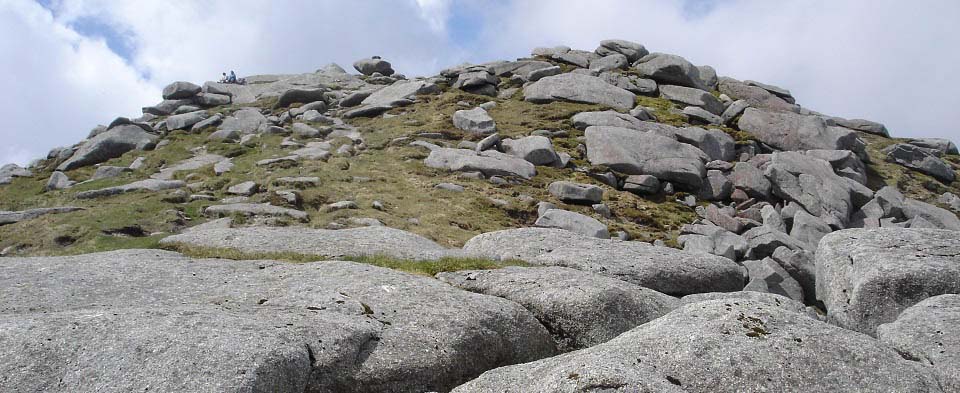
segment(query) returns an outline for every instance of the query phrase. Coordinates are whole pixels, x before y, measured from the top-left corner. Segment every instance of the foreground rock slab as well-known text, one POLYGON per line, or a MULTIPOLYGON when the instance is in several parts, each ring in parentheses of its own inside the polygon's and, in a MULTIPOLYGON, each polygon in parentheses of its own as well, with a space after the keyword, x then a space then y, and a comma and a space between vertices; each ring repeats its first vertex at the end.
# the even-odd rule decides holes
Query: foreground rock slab
POLYGON ((473 254, 502 259, 518 259, 539 265, 569 267, 618 279, 671 295, 682 295, 705 292, 723 292, 738 291, 745 286, 744 272, 738 264, 726 258, 700 253, 691 253, 665 247, 658 247, 643 243, 599 239, 560 229, 542 228, 521 228, 481 234, 469 240, 464 246, 464 251, 473 254))
POLYGON ((902 311, 926 298, 942 294, 960 293, 960 246, 960 232, 945 230, 884 228, 880 229, 851 229, 828 234, 821 240, 816 256, 816 285, 817 297, 827 308, 829 321, 843 327, 875 336, 878 325, 895 321, 902 311))
POLYGON ((501 297, 517 302, 532 312, 552 333, 561 349, 572 350, 590 347, 607 341, 626 331, 660 317, 679 306, 679 300, 667 295, 622 281, 596 274, 560 267, 527 268, 523 267, 509 267, 505 269, 441 273, 437 275, 438 279, 465 290, 501 297))
POLYGON ((165 245, 182 245, 209 248, 224 248, 249 253, 289 252, 326 258, 338 258, 381 255, 395 258, 419 260, 431 260, 451 256, 461 256, 462 252, 445 248, 427 238, 402 230, 386 227, 366 227, 338 230, 329 230, 292 227, 246 227, 242 228, 215 228, 192 231, 168 237, 160 241, 165 245))
POLYGON ((6 300, 0 312, 0 391, 68 391, 72 392, 133 391, 190 392, 404 392, 447 391, 489 369, 554 355, 553 342, 546 330, 522 307, 504 299, 462 291, 432 279, 361 264, 337 261, 299 264, 264 261, 195 260, 168 251, 130 250, 70 257, 6 259, 0 267, 0 294, 6 300))
POLYGON ((879 326, 877 331, 879 340, 893 347, 904 356, 932 367, 945 391, 960 391, 960 294, 949 294, 929 298, 905 310, 895 322, 879 326))
POLYGON ((721 299, 687 305, 603 344, 575 352, 530 363, 501 368, 485 373, 479 378, 455 389, 454 393, 491 392, 543 393, 552 392, 735 392, 786 391, 809 392, 943 392, 932 374, 920 364, 904 359, 895 351, 884 346, 867 336, 836 327, 774 305, 744 299, 721 299))

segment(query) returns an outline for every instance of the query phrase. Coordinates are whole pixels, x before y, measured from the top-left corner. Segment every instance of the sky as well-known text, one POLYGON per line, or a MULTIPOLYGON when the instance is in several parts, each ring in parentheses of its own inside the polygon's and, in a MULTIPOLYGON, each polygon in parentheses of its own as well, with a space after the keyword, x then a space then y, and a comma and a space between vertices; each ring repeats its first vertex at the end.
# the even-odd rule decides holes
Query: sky
POLYGON ((141 107, 160 102, 162 86, 179 79, 197 83, 217 79, 221 72, 236 70, 239 75, 311 72, 334 61, 349 70, 354 60, 378 54, 392 63, 397 71, 409 76, 428 76, 452 65, 524 58, 534 47, 562 45, 593 51, 602 39, 618 38, 642 43, 649 51, 679 54, 697 65, 711 65, 723 76, 760 81, 790 89, 800 105, 830 115, 881 121, 897 137, 941 137, 960 142, 960 95, 953 91, 960 85, 960 23, 960 0, 918 0, 910 2, 883 0, 271 0, 0 0, 0 85, 6 89, 0 96, 0 164, 14 162, 22 165, 57 146, 69 146, 85 138, 91 128, 120 116, 138 117, 141 107))

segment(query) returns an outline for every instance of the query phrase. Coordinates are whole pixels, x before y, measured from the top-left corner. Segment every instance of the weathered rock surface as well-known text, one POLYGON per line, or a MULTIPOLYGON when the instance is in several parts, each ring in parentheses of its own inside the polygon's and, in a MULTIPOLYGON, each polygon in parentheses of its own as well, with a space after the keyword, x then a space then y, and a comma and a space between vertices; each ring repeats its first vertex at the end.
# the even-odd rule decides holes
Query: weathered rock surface
POLYGON ((660 85, 659 89, 661 97, 680 104, 684 106, 692 106, 701 108, 715 115, 721 115, 725 108, 721 102, 709 92, 699 89, 681 86, 667 85, 660 85))
POLYGON ((660 317, 680 305, 676 298, 623 281, 596 274, 560 267, 509 267, 503 269, 441 273, 436 276, 440 280, 468 291, 500 297, 519 303, 534 314, 550 331, 561 350, 573 350, 590 347, 607 341, 626 331, 660 317))
POLYGON ((649 53, 643 45, 634 42, 623 40, 604 40, 600 42, 600 46, 594 51, 601 56, 607 56, 615 54, 621 54, 625 56, 630 63, 634 62, 645 56, 649 53))
POLYGON ((69 207, 38 208, 21 211, 0 211, 0 225, 5 225, 17 223, 22 221, 31 220, 47 214, 60 214, 83 210, 83 208, 67 206, 69 207))
POLYGON ((595 238, 606 239, 610 238, 609 232, 607 226, 601 222, 589 216, 574 212, 558 209, 549 209, 539 216, 534 225, 545 228, 557 228, 595 238))
POLYGON ((481 234, 469 240, 464 246, 465 252, 501 259, 519 259, 540 265, 568 267, 619 279, 671 295, 681 295, 704 292, 721 292, 736 291, 743 288, 745 281, 741 267, 729 259, 705 254, 691 253, 665 247, 657 247, 644 243, 597 239, 563 230, 543 228, 522 228, 481 234))
POLYGON ((652 79, 662 84, 670 84, 694 88, 702 90, 709 90, 704 84, 700 77, 698 68, 682 57, 675 55, 659 53, 651 53, 638 60, 634 66, 641 76, 652 79))
POLYGON ((627 128, 591 126, 585 130, 588 161, 594 165, 605 165, 616 171, 630 175, 652 175, 661 180, 674 182, 696 190, 701 188, 703 178, 706 174, 704 163, 709 160, 705 153, 697 148, 651 132, 646 133, 627 128))
POLYGON ((734 292, 719 292, 694 294, 685 296, 680 299, 682 305, 725 299, 729 302, 733 300, 744 300, 762 303, 779 307, 797 313, 807 313, 807 307, 802 303, 781 295, 770 293, 751 291, 746 291, 734 292))
POLYGON ((247 203, 235 203, 231 204, 210 206, 204 209, 204 214, 208 216, 217 217, 226 217, 234 214, 238 214, 246 216, 291 218, 303 222, 309 221, 309 217, 308 213, 298 210, 276 206, 266 203, 261 204, 247 203))
POLYGON ((945 183, 952 183, 956 178, 956 174, 950 165, 923 149, 911 144, 896 144, 890 148, 887 154, 887 160, 902 165, 933 177, 945 183))
POLYGON ((918 303, 903 311, 896 321, 878 326, 877 335, 879 340, 897 350, 904 357, 930 366, 935 372, 944 391, 960 391, 960 295, 948 294, 931 297, 918 303))
POLYGON ((285 252, 309 255, 332 259, 350 257, 383 255, 395 258, 418 260, 432 260, 444 257, 463 255, 462 251, 454 249, 447 249, 428 239, 412 233, 387 227, 370 227, 336 230, 331 230, 285 227, 244 227, 231 228, 207 229, 171 236, 161 240, 161 244, 181 244, 190 246, 216 248, 227 248, 247 253, 270 252, 285 252))
POLYGON ((727 95, 735 100, 743 100, 751 107, 776 111, 799 112, 799 107, 786 101, 779 97, 760 87, 752 86, 731 78, 721 77, 719 80, 718 88, 720 92, 727 95))
POLYGON ((846 119, 833 117, 833 119, 836 124, 843 127, 865 132, 882 136, 889 137, 889 132, 884 124, 862 119, 846 119))
POLYGON ((352 66, 361 74, 369 76, 375 73, 379 73, 385 76, 390 76, 394 74, 394 71, 391 64, 384 60, 377 58, 371 58, 369 59, 362 59, 355 62, 352 66))
POLYGON ((85 191, 77 193, 76 197, 79 199, 89 199, 115 195, 137 191, 161 191, 186 187, 186 182, 175 180, 147 179, 123 185, 94 190, 85 191))
POLYGON ((524 88, 524 96, 526 101, 537 103, 547 103, 559 100, 575 102, 606 105, 621 110, 629 110, 635 106, 635 94, 607 83, 601 79, 593 76, 569 73, 554 76, 546 77, 524 88))
POLYGON ((635 117, 610 110, 612 111, 586 112, 581 112, 575 115, 571 119, 575 128, 583 130, 591 126, 602 126, 637 129, 642 129, 641 121, 635 117))
POLYGON ((16 177, 28 177, 33 176, 33 173, 29 170, 20 167, 19 165, 10 163, 12 164, 6 164, 0 167, 0 185, 5 184, 9 184, 16 177))
POLYGON ((120 156, 129 151, 137 149, 142 150, 153 147, 159 138, 155 135, 143 131, 138 125, 123 125, 104 132, 84 142, 76 152, 69 159, 58 166, 57 170, 64 171, 100 163, 120 156))
POLYGON ((839 127, 828 127, 823 119, 817 116, 800 115, 788 112, 780 112, 764 111, 754 108, 746 108, 738 123, 739 128, 754 135, 762 142, 779 149, 788 151, 821 149, 830 150, 848 150, 856 152, 863 152, 863 142, 853 131, 839 127))
POLYGON ((495 151, 484 151, 480 153, 471 150, 444 148, 438 148, 432 150, 424 162, 425 166, 459 172, 480 172, 487 176, 513 176, 528 179, 536 175, 536 170, 533 164, 523 159, 495 151))
POLYGON ((163 99, 168 100, 173 100, 190 98, 201 92, 201 87, 189 82, 181 81, 174 82, 166 86, 162 91, 163 99))
POLYGON ((562 201, 567 203, 591 205, 602 202, 603 193, 603 189, 597 186, 586 184, 575 183, 567 181, 559 181, 551 183, 548 187, 548 192, 562 201))
POLYGON ((218 130, 226 132, 235 131, 242 135, 255 133, 263 124, 267 123, 266 117, 261 114, 259 110, 254 108, 245 108, 237 111, 223 120, 218 130))
POLYGON ((195 125, 206 119, 208 116, 206 111, 194 111, 171 116, 166 119, 165 123, 168 130, 178 130, 191 128, 195 125))
POLYGON ((559 156, 554 149, 552 143, 548 137, 536 135, 515 139, 506 139, 498 143, 500 143, 504 153, 523 159, 535 165, 551 165, 558 164, 561 160, 559 156))
POLYGON ((958 233, 954 231, 926 229, 882 229, 851 229, 828 234, 821 241, 816 257, 816 279, 817 297, 827 308, 829 321, 843 327, 875 336, 877 326, 895 321, 903 310, 931 296, 960 292, 960 246, 957 242, 958 233))
POLYGON ((227 159, 228 158, 215 154, 204 153, 177 163, 168 167, 162 169, 157 173, 150 177, 154 179, 167 180, 173 179, 177 172, 184 171, 193 171, 207 166, 216 164, 227 159))
POLYGON ((461 291, 432 279, 345 261, 301 264, 261 261, 194 260, 169 251, 131 250, 71 257, 4 259, 1 290, 5 303, 0 319, 4 348, 0 350, 0 388, 5 391, 68 391, 269 392, 403 392, 446 391, 488 369, 550 356, 555 352, 550 334, 522 307, 507 300, 461 291))
POLYGON ((496 123, 483 108, 478 108, 467 110, 460 110, 455 112, 452 118, 455 127, 470 133, 479 134, 490 134, 496 132, 496 123))
POLYGON ((775 305, 749 300, 721 299, 686 305, 662 317, 625 333, 606 343, 575 352, 530 363, 506 367, 487 372, 477 379, 454 389, 455 393, 488 392, 544 393, 549 392, 710 392, 779 391, 785 387, 797 391, 942 392, 932 374, 921 365, 904 359, 896 352, 863 335, 826 324, 802 314, 789 311, 775 305))

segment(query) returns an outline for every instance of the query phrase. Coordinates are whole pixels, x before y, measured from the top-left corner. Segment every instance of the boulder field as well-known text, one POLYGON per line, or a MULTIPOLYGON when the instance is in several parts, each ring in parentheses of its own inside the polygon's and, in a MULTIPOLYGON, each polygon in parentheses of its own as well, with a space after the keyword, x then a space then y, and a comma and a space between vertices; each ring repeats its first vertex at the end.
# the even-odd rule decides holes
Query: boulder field
POLYGON ((27 166, 0 166, 0 387, 2 392, 535 392, 960 392, 960 217, 959 151, 951 140, 896 137, 898 131, 872 120, 842 118, 806 109, 784 86, 723 76, 719 70, 625 40, 603 40, 594 51, 563 46, 536 48, 524 59, 454 66, 429 77, 408 77, 378 55, 356 61, 351 74, 335 63, 306 74, 251 75, 244 84, 173 82, 137 117, 118 117, 92 130, 84 141, 55 149, 27 166))

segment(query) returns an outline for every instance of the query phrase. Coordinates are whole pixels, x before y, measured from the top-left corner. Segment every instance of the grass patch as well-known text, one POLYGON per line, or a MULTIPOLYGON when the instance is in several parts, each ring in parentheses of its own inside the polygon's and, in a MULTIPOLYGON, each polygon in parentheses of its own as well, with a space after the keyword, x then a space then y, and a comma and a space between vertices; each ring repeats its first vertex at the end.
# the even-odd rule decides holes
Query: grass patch
MULTIPOLYGON (((413 260, 403 259, 382 255, 372 256, 353 256, 336 259, 371 265, 414 274, 432 277, 438 273, 468 270, 482 270, 497 269, 509 266, 532 266, 527 263, 519 260, 497 261, 481 258, 459 258, 449 257, 436 260, 413 260)), ((302 263, 323 261, 332 259, 321 256, 287 252, 262 252, 254 253, 244 252, 233 249, 200 247, 178 244, 161 246, 162 248, 180 253, 193 258, 209 258, 235 260, 273 260, 302 263)))

